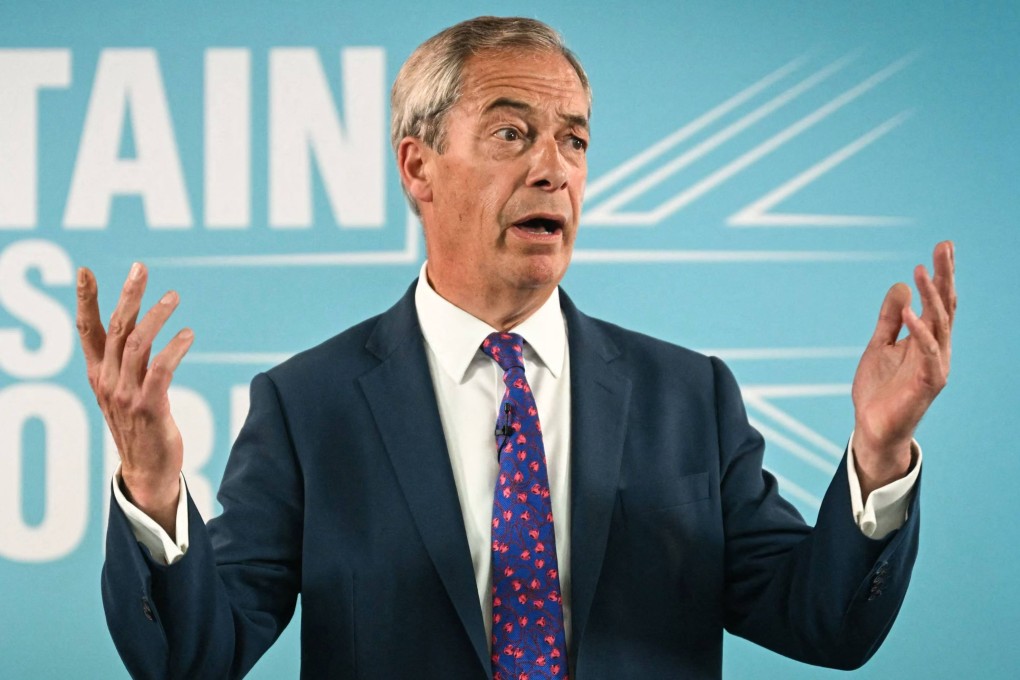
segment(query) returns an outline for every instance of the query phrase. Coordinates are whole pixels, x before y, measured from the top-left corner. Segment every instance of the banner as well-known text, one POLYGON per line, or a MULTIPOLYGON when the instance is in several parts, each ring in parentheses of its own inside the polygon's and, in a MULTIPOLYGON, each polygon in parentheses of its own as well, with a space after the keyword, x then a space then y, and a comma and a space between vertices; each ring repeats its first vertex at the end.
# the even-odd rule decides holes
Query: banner
MULTIPOLYGON (((769 443, 766 462, 787 497, 812 521, 854 424, 849 386, 887 288, 929 261, 936 241, 955 240, 960 302, 952 377, 918 433, 924 456, 922 548, 906 603, 883 649, 858 675, 865 678, 1010 677, 1020 663, 1018 618, 1018 458, 1007 432, 1016 413, 1020 296, 1016 273, 1020 88, 1020 10, 1016 4, 820 3, 477 4, 397 2, 367 6, 328 2, 36 3, 12 0, 0 7, 0 678, 127 677, 106 631, 99 588, 110 478, 118 456, 88 386, 74 322, 76 267, 96 271, 103 317, 108 318, 133 260, 151 267, 146 308, 173 288, 183 301, 155 346, 185 325, 195 330, 195 344, 175 377, 171 400, 186 441, 185 470, 196 503, 206 518, 218 513, 215 493, 231 442, 247 412, 247 385, 253 375, 389 307, 413 281, 426 255, 420 226, 405 204, 389 144, 389 88, 402 62, 420 42, 444 27, 480 12, 536 16, 560 30, 587 68, 595 95, 583 226, 564 288, 586 313, 726 359, 741 383, 750 417, 769 443)), ((726 677, 816 678, 831 675, 730 638, 724 662, 726 677)), ((299 632, 295 623, 252 673, 253 678, 297 677, 299 632)))

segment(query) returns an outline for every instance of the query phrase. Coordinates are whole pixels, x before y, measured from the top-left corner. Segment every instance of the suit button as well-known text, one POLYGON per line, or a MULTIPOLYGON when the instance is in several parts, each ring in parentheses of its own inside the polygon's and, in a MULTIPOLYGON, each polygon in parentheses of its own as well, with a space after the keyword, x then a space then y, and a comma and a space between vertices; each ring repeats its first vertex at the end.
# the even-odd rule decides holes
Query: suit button
POLYGON ((145 617, 150 621, 154 621, 155 617, 150 605, 147 599, 143 597, 142 602, 142 611, 145 617))

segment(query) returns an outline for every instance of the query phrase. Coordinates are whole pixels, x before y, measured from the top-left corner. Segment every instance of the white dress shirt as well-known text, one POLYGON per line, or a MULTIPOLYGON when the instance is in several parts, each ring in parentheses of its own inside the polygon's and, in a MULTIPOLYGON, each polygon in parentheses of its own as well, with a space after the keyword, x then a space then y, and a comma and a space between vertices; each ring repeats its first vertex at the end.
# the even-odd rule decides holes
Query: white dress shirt
MULTIPOLYGON (((487 639, 491 641, 491 528, 495 483, 499 470, 494 433, 500 403, 505 389, 501 367, 480 349, 483 339, 497 330, 445 300, 428 285, 423 266, 415 293, 416 307, 426 346, 426 353, 458 493, 474 568, 487 639)), ((549 479, 564 622, 568 648, 570 643, 570 444, 571 411, 569 357, 566 330, 557 290, 537 311, 512 330, 524 338, 525 374, 537 404, 549 479)))
MULTIPOLYGON (((494 428, 504 389, 501 368, 479 348, 493 328, 442 298, 428 285, 423 264, 415 293, 415 304, 426 347, 426 354, 460 503, 486 629, 486 640, 491 640, 491 524, 494 488, 499 467, 495 449, 494 428)), ((569 350, 558 290, 531 316, 512 330, 525 338, 524 354, 526 374, 538 407, 548 468, 565 627, 569 646, 570 628, 570 420, 571 416, 569 350)), ((878 540, 902 526, 921 464, 921 448, 914 442, 915 464, 906 476, 872 492, 864 504, 852 452, 853 438, 851 434, 847 466, 853 517, 864 535, 878 540)), ((120 488, 119 468, 112 488, 116 500, 129 519, 135 536, 153 555, 171 565, 182 557, 188 546, 187 510, 183 492, 178 507, 175 544, 164 530, 127 500, 120 488)), ((180 488, 187 490, 182 475, 180 488)))

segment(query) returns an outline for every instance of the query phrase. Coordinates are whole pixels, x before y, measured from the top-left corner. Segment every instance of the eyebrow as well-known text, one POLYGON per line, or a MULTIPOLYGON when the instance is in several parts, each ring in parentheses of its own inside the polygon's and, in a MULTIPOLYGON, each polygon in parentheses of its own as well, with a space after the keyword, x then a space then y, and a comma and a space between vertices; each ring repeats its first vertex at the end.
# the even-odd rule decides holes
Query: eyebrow
MULTIPOLYGON (((525 102, 505 97, 501 97, 494 100, 485 107, 483 113, 487 114, 494 110, 502 108, 508 108, 516 110, 522 113, 531 113, 534 109, 531 105, 525 102)), ((572 126, 581 127, 587 130, 589 127, 588 117, 577 114, 565 114, 560 116, 561 120, 572 126)))

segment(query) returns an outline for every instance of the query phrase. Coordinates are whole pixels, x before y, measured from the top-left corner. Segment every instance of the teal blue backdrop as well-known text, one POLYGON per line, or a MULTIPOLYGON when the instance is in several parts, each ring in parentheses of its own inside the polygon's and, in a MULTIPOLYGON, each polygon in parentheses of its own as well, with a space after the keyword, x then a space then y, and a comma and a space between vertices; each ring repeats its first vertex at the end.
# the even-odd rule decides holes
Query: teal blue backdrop
MULTIPOLYGON (((586 215, 565 287, 584 311, 727 359, 742 384, 751 417, 770 441, 765 463, 809 520, 853 425, 848 386, 888 285, 909 275, 941 238, 956 240, 960 302, 951 381, 918 432, 925 455, 924 516, 919 562, 898 623, 861 678, 1012 678, 1020 667, 1017 502, 1020 465, 1010 426, 1018 411, 1017 179, 1020 174, 1020 11, 1017 3, 846 2, 476 3, 204 2, 4 2, 0 4, 0 678, 126 678, 106 629, 98 590, 110 472, 116 456, 87 385, 74 327, 74 270, 86 264, 97 272, 105 317, 133 260, 151 265, 150 302, 172 287, 184 300, 172 323, 194 328, 196 344, 175 378, 174 408, 185 432, 189 478, 202 511, 216 513, 213 497, 254 373, 389 306, 416 275, 425 255, 419 228, 403 204, 387 141, 388 88, 401 62, 421 40, 456 21, 480 13, 535 15, 560 29, 589 70, 595 96, 586 215)), ((730 638, 724 662, 726 678, 835 678, 730 638)), ((297 677, 299 633, 293 625, 251 674, 257 678, 297 677)))

